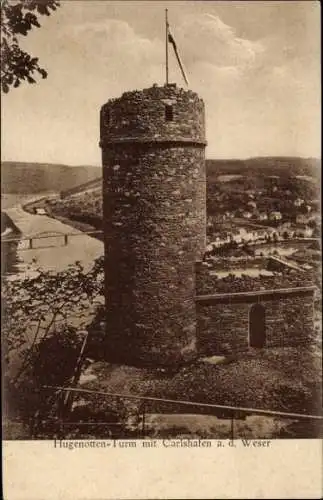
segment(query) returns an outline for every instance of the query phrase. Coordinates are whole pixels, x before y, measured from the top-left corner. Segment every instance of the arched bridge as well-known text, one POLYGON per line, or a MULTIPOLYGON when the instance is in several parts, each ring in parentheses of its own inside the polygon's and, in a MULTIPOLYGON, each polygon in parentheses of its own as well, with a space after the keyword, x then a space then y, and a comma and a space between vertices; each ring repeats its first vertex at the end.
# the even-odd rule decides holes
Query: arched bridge
POLYGON ((97 237, 102 234, 102 231, 94 231, 82 232, 75 232, 67 233, 56 231, 46 231, 27 236, 21 238, 17 237, 13 238, 7 238, 6 241, 8 243, 12 242, 17 244, 17 250, 21 251, 22 250, 39 249, 59 247, 63 246, 67 246, 69 242, 71 237, 75 237, 80 236, 86 234, 93 237, 97 237))

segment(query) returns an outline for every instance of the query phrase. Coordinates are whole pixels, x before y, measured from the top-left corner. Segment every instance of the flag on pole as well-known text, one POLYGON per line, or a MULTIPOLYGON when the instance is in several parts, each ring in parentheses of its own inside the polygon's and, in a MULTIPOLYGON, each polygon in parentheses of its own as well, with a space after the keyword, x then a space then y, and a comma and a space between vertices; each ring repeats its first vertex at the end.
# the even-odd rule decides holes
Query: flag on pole
POLYGON ((188 81, 182 62, 179 54, 175 40, 173 36, 168 27, 168 41, 172 44, 178 63, 183 77, 186 84, 187 85, 189 84, 188 81))

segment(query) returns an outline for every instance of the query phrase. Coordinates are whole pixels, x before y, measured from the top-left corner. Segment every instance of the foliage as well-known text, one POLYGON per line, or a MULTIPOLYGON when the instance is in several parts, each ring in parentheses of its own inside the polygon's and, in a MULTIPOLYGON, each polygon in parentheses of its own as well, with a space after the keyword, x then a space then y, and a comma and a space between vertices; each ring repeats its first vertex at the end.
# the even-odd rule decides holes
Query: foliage
POLYGON ((1 13, 1 88, 4 93, 8 93, 11 86, 15 88, 19 86, 21 81, 25 80, 29 83, 36 83, 35 77, 35 73, 40 74, 42 78, 47 78, 47 72, 39 65, 37 57, 33 57, 21 48, 18 37, 22 35, 25 36, 35 27, 40 27, 39 17, 44 15, 49 16, 51 11, 55 11, 60 4, 58 0, 22 0, 16 1, 2 0, 1 13))
POLYGON ((100 303, 102 303, 103 287, 103 258, 99 258, 94 263, 93 267, 88 271, 78 262, 59 273, 38 269, 32 276, 29 269, 23 279, 15 279, 11 276, 5 278, 2 285, 3 317, 2 323, 4 383, 7 405, 6 411, 8 419, 6 433, 15 435, 14 422, 20 422, 20 426, 27 427, 22 435, 33 435, 33 427, 42 415, 56 417, 58 400, 56 394, 42 390, 44 385, 65 385, 71 381, 80 352, 81 345, 84 339, 84 330, 92 320, 100 303))
MULTIPOLYGON (((4 281, 2 288, 2 295, 4 314, 2 326, 6 362, 10 364, 12 355, 19 355, 22 360, 20 368, 15 377, 16 383, 29 367, 43 353, 39 347, 39 341, 43 343, 56 333, 64 331, 66 339, 72 331, 84 329, 89 320, 89 314, 100 301, 103 294, 103 258, 99 258, 94 263, 93 268, 86 272, 79 261, 58 273, 37 269, 35 275, 27 276, 23 279, 8 279, 4 281)), ((57 343, 57 339, 52 343, 52 347, 57 343)))
POLYGON ((44 384, 53 385, 64 385, 70 378, 72 374, 79 355, 81 345, 83 338, 83 332, 71 326, 63 327, 55 331, 54 334, 41 340, 35 347, 34 354, 34 358, 37 359, 37 363, 33 363, 32 370, 33 380, 40 386, 44 384))
POLYGON ((78 358, 83 338, 82 332, 72 327, 59 326, 45 337, 41 338, 37 344, 30 350, 25 352, 25 358, 17 375, 13 376, 10 371, 10 367, 6 366, 6 370, 4 374, 4 386, 6 387, 9 415, 11 418, 14 416, 25 421, 33 418, 36 412, 48 414, 53 411, 57 411, 58 397, 51 391, 43 391, 43 385, 64 385, 69 383, 73 375, 76 362, 78 358))

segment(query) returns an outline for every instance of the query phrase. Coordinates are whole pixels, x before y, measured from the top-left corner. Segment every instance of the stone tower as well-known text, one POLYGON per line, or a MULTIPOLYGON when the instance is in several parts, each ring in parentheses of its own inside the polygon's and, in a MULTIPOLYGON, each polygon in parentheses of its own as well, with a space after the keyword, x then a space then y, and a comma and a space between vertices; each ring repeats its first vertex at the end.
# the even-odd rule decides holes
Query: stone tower
POLYGON ((109 356, 116 361, 134 364, 172 365, 190 360, 196 355, 195 263, 203 254, 205 247, 206 222, 205 138, 204 102, 193 92, 177 88, 175 83, 161 87, 154 86, 145 90, 126 92, 119 98, 108 101, 101 109, 100 129, 103 167, 103 222, 105 253, 105 280, 107 341, 109 356))

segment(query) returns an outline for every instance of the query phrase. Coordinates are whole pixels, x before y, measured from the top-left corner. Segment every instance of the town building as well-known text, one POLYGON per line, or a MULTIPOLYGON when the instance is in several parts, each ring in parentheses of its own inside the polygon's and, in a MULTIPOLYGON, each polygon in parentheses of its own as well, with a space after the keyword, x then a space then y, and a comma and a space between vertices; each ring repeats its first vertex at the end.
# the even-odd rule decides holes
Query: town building
POLYGON ((282 219, 282 215, 281 212, 277 211, 272 211, 269 216, 269 219, 272 221, 277 221, 282 219))

